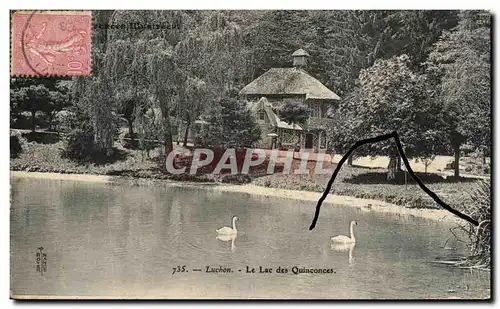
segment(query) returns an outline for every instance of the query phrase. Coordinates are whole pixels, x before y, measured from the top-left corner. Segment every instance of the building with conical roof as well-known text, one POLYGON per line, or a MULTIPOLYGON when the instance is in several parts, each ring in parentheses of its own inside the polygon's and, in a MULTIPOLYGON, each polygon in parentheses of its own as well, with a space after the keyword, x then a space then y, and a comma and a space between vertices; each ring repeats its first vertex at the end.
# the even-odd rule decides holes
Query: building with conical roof
POLYGON ((282 148, 294 148, 298 147, 316 151, 327 148, 326 133, 327 123, 333 120, 326 117, 329 108, 335 107, 340 97, 303 69, 306 65, 309 55, 306 50, 300 49, 292 53, 293 67, 287 68, 272 68, 244 87, 239 94, 249 102, 249 107, 254 114, 261 128, 262 134, 261 147, 268 148, 274 148, 273 138, 276 137, 276 144, 282 148), (277 111, 282 105, 290 101, 303 102, 313 111, 305 124, 288 124, 278 118, 277 111))

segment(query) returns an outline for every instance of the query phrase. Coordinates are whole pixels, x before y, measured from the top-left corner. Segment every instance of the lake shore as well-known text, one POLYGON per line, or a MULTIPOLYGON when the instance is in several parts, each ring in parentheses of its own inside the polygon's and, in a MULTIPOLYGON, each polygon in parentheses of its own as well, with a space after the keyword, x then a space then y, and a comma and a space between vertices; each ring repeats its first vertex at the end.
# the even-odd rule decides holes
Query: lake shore
MULTIPOLYGON (((120 176, 94 175, 88 174, 69 174, 37 172, 11 171, 11 178, 33 178, 53 180, 81 181, 86 182, 132 185, 143 185, 160 184, 164 186, 190 188, 227 192, 244 193, 261 196, 283 198, 287 198, 306 201, 318 201, 323 193, 316 192, 263 187, 252 184, 235 185, 231 184, 194 182, 166 180, 155 180, 140 178, 131 178, 120 176)), ((323 203, 332 204, 340 204, 361 209, 361 210, 395 214, 401 216, 410 216, 428 219, 432 220, 458 223, 463 221, 446 210, 436 209, 424 209, 408 208, 377 200, 352 197, 343 195, 339 195, 329 194, 323 203)))

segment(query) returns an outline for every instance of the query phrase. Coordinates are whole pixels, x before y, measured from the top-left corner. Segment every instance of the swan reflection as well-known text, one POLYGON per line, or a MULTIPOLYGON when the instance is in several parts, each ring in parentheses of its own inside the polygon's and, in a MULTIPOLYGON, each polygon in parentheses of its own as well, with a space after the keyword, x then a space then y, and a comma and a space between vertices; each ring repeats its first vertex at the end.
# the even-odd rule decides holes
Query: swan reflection
POLYGON ((231 241, 231 251, 234 252, 235 248, 235 247, 234 243, 237 236, 235 235, 237 234, 234 234, 230 235, 220 235, 216 236, 216 239, 226 242, 231 241))
POLYGON ((353 250, 355 246, 355 243, 337 243, 333 242, 332 244, 331 242, 331 249, 338 252, 344 252, 348 251, 349 263, 351 266, 354 259, 353 258, 353 250))

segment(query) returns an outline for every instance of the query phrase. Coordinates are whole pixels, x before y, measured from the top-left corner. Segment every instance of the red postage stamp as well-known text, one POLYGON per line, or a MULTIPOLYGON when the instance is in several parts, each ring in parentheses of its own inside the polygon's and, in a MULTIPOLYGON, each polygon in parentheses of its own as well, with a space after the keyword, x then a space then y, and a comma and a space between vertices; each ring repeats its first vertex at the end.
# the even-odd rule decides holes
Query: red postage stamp
POLYGON ((11 35, 11 76, 85 76, 91 73, 91 30, 92 18, 90 12, 72 11, 18 11, 12 14, 11 35))

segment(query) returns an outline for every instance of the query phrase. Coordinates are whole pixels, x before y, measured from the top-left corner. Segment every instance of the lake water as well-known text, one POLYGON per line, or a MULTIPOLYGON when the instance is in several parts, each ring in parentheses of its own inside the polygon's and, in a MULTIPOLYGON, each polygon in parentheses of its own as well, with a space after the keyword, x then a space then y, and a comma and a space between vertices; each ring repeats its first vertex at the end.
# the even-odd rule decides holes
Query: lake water
POLYGON ((445 298, 453 297, 466 298, 489 297, 490 272, 465 270, 433 263, 438 259, 446 260, 466 253, 464 246, 454 238, 448 229, 454 225, 421 219, 372 212, 339 205, 324 205, 316 227, 313 231, 308 231, 314 212, 315 202, 308 202, 184 188, 117 186, 95 183, 19 178, 12 178, 11 231, 11 291, 17 295, 100 296, 136 298, 326 298, 330 299, 445 298), (329 238, 337 234, 349 235, 349 223, 352 219, 358 222, 355 231, 357 242, 351 251, 340 252, 331 248, 329 238), (215 229, 231 225, 231 217, 239 216, 237 239, 225 241, 217 240, 215 229), (47 271, 42 275, 36 268, 36 251, 40 246, 47 255, 47 271), (332 273, 317 274, 292 274, 293 267, 302 268, 330 269, 332 273), (206 273, 206 266, 229 268, 231 273, 206 273), (176 266, 185 267, 186 272, 172 274, 176 266), (272 273, 259 273, 259 266, 272 269, 272 273), (284 274, 275 272, 279 268, 289 270, 284 274), (247 273, 247 268, 256 268, 256 273, 247 273))

